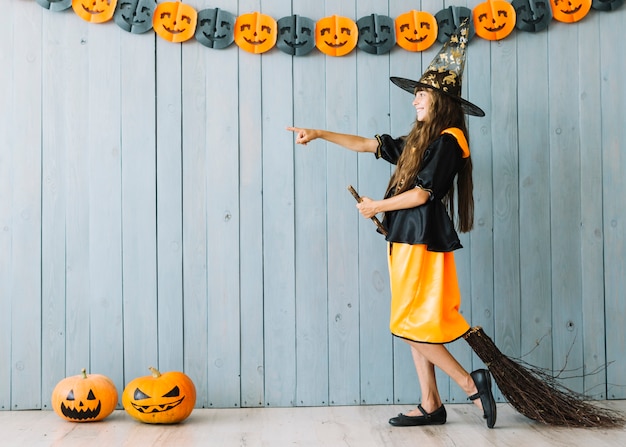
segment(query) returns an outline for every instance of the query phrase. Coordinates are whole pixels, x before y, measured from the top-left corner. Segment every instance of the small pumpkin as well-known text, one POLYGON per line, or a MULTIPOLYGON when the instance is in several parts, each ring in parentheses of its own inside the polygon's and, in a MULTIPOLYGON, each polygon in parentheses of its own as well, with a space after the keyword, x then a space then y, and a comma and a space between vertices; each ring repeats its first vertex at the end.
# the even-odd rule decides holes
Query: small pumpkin
POLYGON ((384 54, 389 52, 394 47, 396 42, 394 21, 391 17, 377 14, 373 14, 362 17, 357 21, 358 33, 358 41, 357 45, 359 49, 371 54, 384 54))
POLYGON ((411 10, 400 15, 395 19, 396 38, 398 46, 408 51, 415 52, 423 51, 427 49, 437 40, 438 32, 438 25, 436 19, 432 14, 423 11, 411 10))
POLYGON ((177 371, 161 373, 156 368, 150 367, 151 375, 136 378, 127 384, 122 395, 122 404, 128 414, 141 422, 153 424, 171 424, 180 422, 187 418, 194 409, 196 398, 196 391, 193 381, 183 373, 177 371))
POLYGON ((274 18, 268 15, 257 12, 253 12, 238 16, 235 23, 234 40, 237 46, 246 51, 251 53, 260 54, 266 52, 276 45, 277 37, 277 24, 274 18))
POLYGON ((469 32, 467 38, 468 43, 474 36, 475 32, 472 19, 472 12, 469 8, 461 6, 450 6, 441 10, 434 15, 438 26, 438 35, 437 39, 440 43, 445 44, 460 25, 461 25, 466 18, 469 23, 469 32))
POLYGON ((315 28, 315 22, 310 18, 297 15, 293 15, 280 18, 277 22, 278 30, 278 37, 276 46, 283 52, 295 56, 302 56, 311 52, 315 47, 315 38, 314 34, 315 28))
POLYGON ((37 3, 44 8, 53 11, 61 11, 70 8, 72 5, 72 0, 37 0, 37 3))
POLYGON ((512 4, 504 0, 488 0, 477 5, 473 10, 473 18, 476 34, 481 37, 487 40, 500 40, 505 38, 514 30, 516 23, 516 15, 515 10, 512 4))
POLYGON ((227 47, 234 42, 234 36, 235 16, 230 12, 216 8, 212 8, 202 10, 198 12, 198 22, 195 34, 196 40, 206 47, 216 49, 222 49, 227 47))
POLYGON ((72 0, 72 7, 75 13, 82 19, 91 23, 103 23, 112 19, 117 5, 117 0, 72 0))
POLYGON ((543 0, 513 0, 512 4, 516 12, 516 28, 522 31, 533 32, 541 31, 547 28, 552 18, 552 10, 547 1, 543 0))
POLYGON ((111 414, 116 407, 118 400, 117 390, 113 382, 106 376, 99 374, 92 374, 88 375, 83 367, 81 374, 65 378, 58 382, 52 392, 51 403, 53 410, 63 419, 74 422, 89 422, 102 420, 111 414))
POLYGON ((190 5, 177 1, 169 1, 157 5, 153 15, 153 28, 157 35, 170 42, 178 43, 186 41, 190 39, 194 36, 197 23, 197 11, 190 5))
POLYGON ((153 15, 157 5, 155 0, 120 0, 118 7, 114 15, 114 21, 118 26, 128 32, 135 34, 140 34, 148 31, 152 28, 153 20, 153 15))
POLYGON ((351 18, 334 15, 333 16, 325 17, 317 21, 315 33, 315 40, 317 48, 323 53, 330 56, 343 56, 349 53, 356 47, 358 40, 358 26, 351 18))
POLYGON ((592 4, 592 0, 550 0, 550 2, 554 19, 561 22, 572 23, 582 20, 590 11, 592 4))

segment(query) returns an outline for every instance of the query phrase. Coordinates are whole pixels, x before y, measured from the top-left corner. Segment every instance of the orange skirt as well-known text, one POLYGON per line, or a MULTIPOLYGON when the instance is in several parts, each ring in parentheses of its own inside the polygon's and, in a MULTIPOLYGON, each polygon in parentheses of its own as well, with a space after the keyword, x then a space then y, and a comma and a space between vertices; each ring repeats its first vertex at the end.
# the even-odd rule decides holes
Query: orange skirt
POLYGON ((389 248, 388 262, 389 266, 391 291, 391 306, 390 329, 393 335, 417 342, 436 343, 446 343, 456 340, 471 328, 460 312, 460 294, 453 252, 431 252, 422 244, 416 245, 393 243, 389 248))

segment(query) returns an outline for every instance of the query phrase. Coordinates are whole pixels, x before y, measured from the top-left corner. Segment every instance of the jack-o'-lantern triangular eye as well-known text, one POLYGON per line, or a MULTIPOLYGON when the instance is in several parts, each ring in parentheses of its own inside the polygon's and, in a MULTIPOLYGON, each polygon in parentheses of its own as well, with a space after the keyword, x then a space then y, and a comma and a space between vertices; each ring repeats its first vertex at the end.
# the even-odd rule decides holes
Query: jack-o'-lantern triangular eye
POLYGON ((165 397, 176 397, 180 395, 180 390, 178 386, 175 386, 174 388, 164 395, 162 396, 165 397))
POLYGON ((139 400, 146 399, 150 398, 150 396, 146 394, 138 388, 137 387, 133 395, 134 399, 135 400, 139 400))
POLYGON ((88 392, 87 400, 96 400, 96 398, 92 390, 90 388, 89 394, 88 392))
POLYGON ((66 398, 66 400, 70 401, 74 401, 75 400, 74 393, 73 389, 71 390, 70 390, 66 398))

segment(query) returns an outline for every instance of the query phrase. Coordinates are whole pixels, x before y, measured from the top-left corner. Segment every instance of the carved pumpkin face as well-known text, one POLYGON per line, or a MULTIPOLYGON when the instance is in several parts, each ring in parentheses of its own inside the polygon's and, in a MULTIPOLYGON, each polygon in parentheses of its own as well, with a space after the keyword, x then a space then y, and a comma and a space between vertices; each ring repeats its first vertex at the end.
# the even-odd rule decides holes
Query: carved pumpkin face
POLYGON ((592 8, 603 11, 611 11, 616 9, 623 5, 624 0, 592 0, 592 8))
POLYGON ((118 0, 119 3, 114 15, 114 20, 118 26, 126 31, 136 34, 140 34, 146 32, 152 28, 153 19, 153 15, 157 5, 155 0, 118 0))
POLYGON ((72 0, 37 0, 37 3, 41 6, 52 11, 61 11, 70 8, 72 5, 72 0))
POLYGON ((278 28, 278 37, 276 46, 285 53, 296 56, 302 56, 311 52, 315 47, 315 22, 309 18, 296 15, 284 17, 278 20, 277 24, 278 28))
POLYGON ((152 375, 137 378, 133 380, 126 386, 122 395, 122 403, 124 408, 130 416, 144 423, 159 424, 168 424, 180 422, 188 417, 193 410, 196 399, 196 392, 194 384, 188 376, 181 372, 168 372, 161 374, 157 369, 150 367, 152 375))
POLYGON ((553 16, 557 21, 568 23, 573 23, 579 21, 587 15, 591 8, 592 0, 550 0, 553 16))
POLYGON ((105 376, 98 374, 87 375, 84 368, 81 374, 63 379, 53 389, 51 400, 53 410, 63 419, 74 422, 88 422, 101 420, 111 414, 116 407, 118 399, 116 387, 110 379, 105 376))
POLYGON ((475 34, 475 32, 472 20, 472 13, 470 9, 466 7, 452 6, 441 10, 434 15, 437 22, 438 30, 437 40, 441 43, 445 43, 449 41, 450 37, 466 18, 468 19, 469 25, 467 41, 469 42, 475 34))
POLYGON ((217 8, 213 9, 206 9, 199 11, 197 28, 195 34, 195 38, 204 46, 215 49, 223 49, 234 43, 234 35, 235 19, 234 15, 229 12, 217 8))
POLYGON ((473 10, 473 18, 476 34, 487 40, 500 40, 505 38, 512 32, 515 27, 516 19, 515 10, 511 4, 503 0, 489 0, 479 4, 473 10))
POLYGON ((194 36, 197 20, 197 11, 192 7, 184 3, 171 1, 158 4, 155 10, 153 18, 153 27, 155 32, 164 39, 171 42, 178 43, 186 41, 194 36))
POLYGON ((349 18, 341 16, 333 15, 321 19, 316 23, 315 38, 317 48, 323 53, 330 56, 343 56, 349 53, 356 47, 358 40, 358 29, 356 23, 349 18))
POLYGON ((117 0, 72 0, 72 8, 77 15, 84 20, 93 23, 102 23, 111 20, 114 14, 117 2, 117 0))
POLYGON ((268 51, 276 44, 277 36, 277 23, 271 16, 257 12, 239 15, 235 24, 234 37, 235 43, 242 49, 251 53, 260 54, 268 51))
POLYGON ((421 11, 412 10, 398 16, 395 21, 396 37, 398 45, 408 51, 416 52, 426 50, 436 41, 438 33, 438 27, 436 19, 432 14, 421 11))
POLYGON ((513 0, 512 4, 516 12, 516 27, 522 31, 533 32, 541 31, 547 28, 552 18, 552 11, 549 4, 549 0, 513 0))
POLYGON ((357 21, 358 33, 358 48, 370 54, 383 54, 389 52, 395 45, 395 28, 394 21, 391 17, 382 15, 372 14, 361 18, 357 21))

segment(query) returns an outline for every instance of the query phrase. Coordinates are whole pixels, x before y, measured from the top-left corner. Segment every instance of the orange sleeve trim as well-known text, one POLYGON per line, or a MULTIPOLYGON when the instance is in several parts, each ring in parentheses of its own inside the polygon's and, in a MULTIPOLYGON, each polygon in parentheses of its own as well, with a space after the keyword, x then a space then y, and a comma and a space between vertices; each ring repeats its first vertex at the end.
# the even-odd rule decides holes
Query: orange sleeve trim
POLYGON ((468 143, 466 138, 462 130, 458 128, 454 127, 452 128, 448 128, 443 130, 441 134, 446 133, 454 136, 462 150, 462 157, 467 159, 470 155, 470 152, 468 143))

